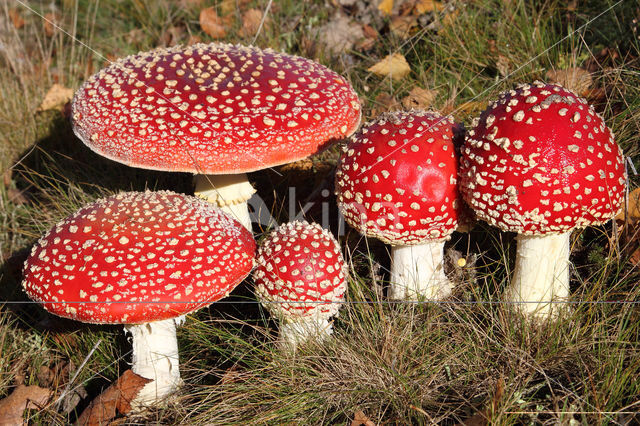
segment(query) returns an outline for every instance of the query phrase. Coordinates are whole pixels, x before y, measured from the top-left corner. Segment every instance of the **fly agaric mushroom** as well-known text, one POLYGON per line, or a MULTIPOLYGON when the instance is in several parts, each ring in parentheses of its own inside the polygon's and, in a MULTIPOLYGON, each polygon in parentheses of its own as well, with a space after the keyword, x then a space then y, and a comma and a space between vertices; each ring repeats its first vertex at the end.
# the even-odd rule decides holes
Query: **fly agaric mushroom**
POLYGON ((328 319, 336 314, 344 301, 347 286, 346 282, 347 268, 342 256, 339 245, 333 236, 319 225, 297 221, 282 225, 268 235, 258 247, 254 276, 257 296, 267 310, 280 320, 279 341, 283 347, 295 350, 297 345, 313 337, 324 338, 332 333, 332 326, 328 319))
POLYGON ((525 84, 502 94, 475 121, 467 136, 461 159, 461 193, 480 218, 504 231, 518 232, 516 264, 512 280, 504 299, 515 304, 526 313, 543 318, 555 315, 551 303, 566 300, 569 294, 569 253, 570 233, 575 228, 605 223, 620 210, 626 182, 622 153, 601 116, 583 99, 558 85, 536 82, 532 85, 525 84))
POLYGON ((196 194, 225 209, 251 230, 251 224, 246 202, 255 191, 247 180, 246 173, 299 160, 315 153, 332 142, 350 135, 359 125, 361 110, 357 95, 348 82, 338 74, 308 59, 255 47, 214 43, 162 48, 123 58, 89 78, 75 94, 72 104, 73 131, 88 147, 103 156, 130 166, 156 170, 196 173, 196 194))
POLYGON ((440 299, 450 294, 452 285, 444 274, 443 255, 444 243, 457 226, 459 196, 456 188, 457 160, 453 142, 454 134, 458 129, 451 116, 443 117, 436 112, 415 111, 387 113, 367 124, 350 139, 341 156, 336 173, 336 189, 339 207, 347 222, 362 233, 392 245, 390 299, 417 299, 419 295, 428 299, 440 299))
POLYGON ((251 234, 238 222, 205 201, 194 197, 163 191, 139 193, 134 192, 122 193, 91 203, 57 224, 35 245, 25 264, 23 287, 30 298, 40 303, 52 314, 88 323, 107 324, 123 324, 132 337, 133 351, 132 371, 151 380, 138 394, 131 406, 137 409, 159 403, 180 384, 176 325, 179 317, 208 305, 224 297, 248 275, 253 265, 255 243, 251 234))

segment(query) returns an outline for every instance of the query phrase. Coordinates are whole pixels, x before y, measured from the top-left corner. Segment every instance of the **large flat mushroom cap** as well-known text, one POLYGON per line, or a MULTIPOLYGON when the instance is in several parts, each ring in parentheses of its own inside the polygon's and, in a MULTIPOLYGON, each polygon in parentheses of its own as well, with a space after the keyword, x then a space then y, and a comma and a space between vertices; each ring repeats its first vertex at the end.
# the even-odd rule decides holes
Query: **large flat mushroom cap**
POLYGON ((604 223, 616 214, 621 208, 626 181, 622 152, 604 121, 586 101, 559 85, 537 82, 531 85, 526 84, 504 93, 484 111, 468 133, 461 154, 460 177, 460 190, 464 198, 480 218, 504 230, 530 235, 562 233, 574 228, 604 223))
POLYGON ((60 222, 37 242, 25 264, 23 286, 29 297, 42 304, 44 308, 55 315, 90 323, 133 324, 167 319, 188 313, 208 305, 224 297, 249 274, 254 262, 255 242, 251 234, 239 223, 204 200, 167 191, 155 192, 148 191, 143 193, 133 192, 122 193, 91 203, 60 222))
POLYGON ((364 126, 350 138, 343 151, 336 172, 336 190, 339 207, 347 222, 362 233, 393 245, 413 245, 446 240, 457 227, 459 197, 457 187, 457 159, 453 139, 459 128, 450 116, 443 116, 434 112, 414 110, 410 111, 400 111, 384 114, 364 126))
POLYGON ((72 117, 75 134, 89 147, 101 155, 130 166, 157 170, 215 174, 233 174, 253 171, 291 162, 307 157, 336 140, 344 138, 354 132, 360 121, 361 109, 357 94, 343 77, 321 65, 304 58, 255 47, 214 43, 163 48, 130 56, 120 60, 89 78, 77 92, 72 103, 72 117))

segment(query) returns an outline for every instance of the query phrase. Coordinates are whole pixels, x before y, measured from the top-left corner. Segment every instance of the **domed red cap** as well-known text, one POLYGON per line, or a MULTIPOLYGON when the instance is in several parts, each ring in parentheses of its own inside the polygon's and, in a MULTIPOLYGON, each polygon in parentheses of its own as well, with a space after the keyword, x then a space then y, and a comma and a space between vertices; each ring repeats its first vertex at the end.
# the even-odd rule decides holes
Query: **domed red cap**
POLYGON ((358 97, 347 81, 336 73, 308 59, 253 47, 215 43, 157 49, 124 58, 89 78, 75 95, 72 105, 74 132, 89 147, 101 155, 130 166, 159 170, 217 174, 229 174, 253 171, 298 160, 314 153, 334 139, 340 139, 353 133, 359 124, 361 112, 358 97))
POLYGON ((264 239, 258 250, 254 276, 258 298, 272 314, 285 318, 306 317, 328 318, 336 314, 344 300, 346 289, 346 266, 338 244, 333 236, 319 225, 305 222, 293 222, 282 225, 264 239))
POLYGON ((612 133, 603 120, 585 100, 558 85, 537 82, 532 85, 523 85, 503 94, 483 112, 467 135, 461 158, 461 193, 480 218, 501 229, 530 235, 567 232, 575 227, 582 227, 606 222, 620 210, 626 181, 622 152, 615 142, 612 133))
POLYGON ((134 192, 122 193, 89 204, 56 225, 35 245, 25 264, 23 286, 30 298, 41 303, 47 311, 60 316, 91 323, 133 324, 168 319, 199 309, 226 296, 251 271, 255 252, 255 243, 251 234, 239 223, 204 200, 167 191, 138 193, 134 192))
POLYGON ((336 176, 336 190, 340 209, 349 224, 363 233, 389 244, 404 245, 419 244, 428 241, 444 240, 456 229, 458 216, 457 161, 453 140, 456 126, 451 116, 444 117, 434 112, 412 111, 387 113, 367 124, 349 140, 338 165, 336 176))

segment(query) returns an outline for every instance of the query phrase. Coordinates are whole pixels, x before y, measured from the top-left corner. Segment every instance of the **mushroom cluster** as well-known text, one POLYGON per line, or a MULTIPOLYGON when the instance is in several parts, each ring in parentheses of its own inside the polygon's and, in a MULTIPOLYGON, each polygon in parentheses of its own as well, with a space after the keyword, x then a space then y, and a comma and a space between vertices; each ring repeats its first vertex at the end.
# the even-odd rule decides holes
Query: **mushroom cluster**
POLYGON ((339 245, 333 236, 319 225, 296 221, 282 225, 270 233, 261 243, 258 249, 254 275, 257 298, 272 315, 280 320, 279 342, 285 349, 294 350, 301 343, 311 338, 323 339, 332 333, 332 326, 329 319, 336 314, 344 301, 347 285, 346 281, 347 269, 339 245))
POLYGON ((480 218, 502 230, 518 233, 516 266, 505 299, 516 304, 522 311, 544 318, 554 315, 552 302, 564 302, 569 294, 569 248, 571 231, 575 228, 603 224, 616 215, 621 208, 626 182, 622 153, 601 116, 583 99, 559 85, 537 82, 531 85, 525 84, 502 94, 475 121, 465 140, 460 167, 460 189, 464 198, 480 218))
POLYGON ((444 243, 457 227, 459 199, 457 187, 457 158, 453 142, 457 127, 451 116, 442 116, 437 113, 413 110, 408 112, 403 111, 384 114, 366 125, 352 137, 344 148, 336 173, 336 190, 339 207, 347 222, 362 233, 392 245, 391 280, 389 295, 391 299, 440 299, 449 295, 453 287, 444 273, 443 262, 444 243))
POLYGON ((224 297, 249 274, 254 264, 255 242, 251 234, 238 222, 204 200, 167 191, 122 193, 90 203, 57 224, 37 242, 25 264, 23 286, 30 299, 38 302, 51 314, 93 324, 123 324, 132 337, 133 350, 132 371, 151 380, 139 393, 131 404, 133 408, 154 405, 173 392, 180 382, 176 326, 179 317, 204 307, 224 297))
POLYGON ((307 59, 256 47, 214 43, 156 49, 123 58, 89 78, 76 93, 72 105, 73 131, 88 147, 103 156, 130 166, 156 170, 197 173, 196 194, 227 210, 250 230, 251 224, 246 202, 255 191, 248 181, 245 173, 295 161, 307 157, 333 142, 352 134, 360 123, 361 109, 357 95, 345 78, 317 63, 307 59))

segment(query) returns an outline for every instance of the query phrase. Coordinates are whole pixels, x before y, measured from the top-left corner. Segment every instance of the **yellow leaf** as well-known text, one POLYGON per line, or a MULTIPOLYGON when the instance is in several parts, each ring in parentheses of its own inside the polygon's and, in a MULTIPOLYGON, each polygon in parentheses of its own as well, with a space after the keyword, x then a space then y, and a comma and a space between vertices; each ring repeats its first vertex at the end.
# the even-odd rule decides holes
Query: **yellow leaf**
POLYGON ((38 111, 44 111, 54 109, 60 109, 68 102, 72 99, 74 93, 73 89, 67 88, 61 85, 56 83, 50 88, 37 110, 38 111))
POLYGON ((545 75, 546 79, 550 82, 559 84, 566 88, 575 92, 583 96, 589 91, 593 83, 593 79, 590 73, 584 69, 575 67, 573 68, 554 70, 549 70, 545 75))
MULTIPOLYGON (((628 207, 626 210, 626 219, 628 223, 632 224, 640 220, 640 188, 637 188, 629 193, 628 200, 628 207)), ((614 219, 621 221, 625 221, 625 209, 623 208, 621 212, 614 219)))
POLYGON ((418 14, 422 14, 435 11, 441 11, 445 8, 441 2, 434 0, 420 0, 416 3, 414 11, 418 14))
POLYGON ((392 13, 393 6, 394 0, 383 0, 378 4, 378 9, 382 14, 386 16, 390 16, 392 13))
POLYGON ((367 71, 383 77, 389 76, 394 80, 399 80, 410 74, 411 68, 403 55, 396 53, 387 56, 379 62, 370 67, 367 71))

